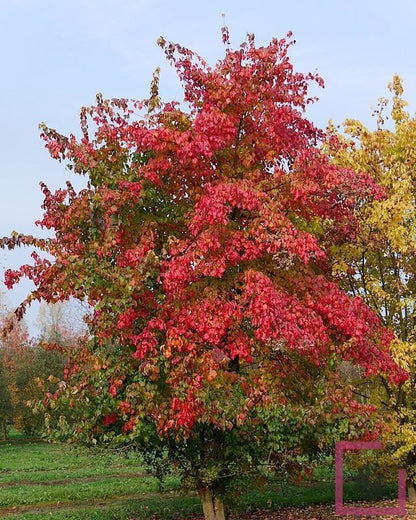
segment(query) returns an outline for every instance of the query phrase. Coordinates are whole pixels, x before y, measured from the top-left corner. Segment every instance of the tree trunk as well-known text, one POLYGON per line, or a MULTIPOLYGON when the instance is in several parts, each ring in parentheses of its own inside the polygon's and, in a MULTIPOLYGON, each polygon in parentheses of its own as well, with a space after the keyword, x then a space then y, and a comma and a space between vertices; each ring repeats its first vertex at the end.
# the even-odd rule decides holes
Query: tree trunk
POLYGON ((213 491, 210 488, 206 487, 197 491, 201 500, 204 514, 205 520, 225 520, 225 514, 223 501, 221 499, 214 495, 213 491))
POLYGON ((408 500, 411 504, 412 503, 416 502, 416 490, 414 485, 412 481, 407 481, 406 485, 407 489, 407 494, 408 500))
POLYGON ((7 421, 3 420, 1 422, 1 433, 2 441, 7 441, 7 427, 6 422, 7 421))

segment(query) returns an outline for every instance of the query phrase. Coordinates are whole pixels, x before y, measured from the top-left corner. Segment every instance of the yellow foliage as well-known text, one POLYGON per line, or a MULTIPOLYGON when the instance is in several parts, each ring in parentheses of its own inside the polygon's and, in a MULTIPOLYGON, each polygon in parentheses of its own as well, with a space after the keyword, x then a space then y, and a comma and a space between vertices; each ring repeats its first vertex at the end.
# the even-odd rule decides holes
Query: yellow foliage
MULTIPOLYGON (((369 392, 373 401, 389 410, 388 426, 383 434, 383 441, 393 447, 394 458, 408 470, 408 474, 416 483, 416 237, 416 119, 406 111, 407 102, 402 98, 404 91, 402 82, 397 75, 388 86, 391 94, 390 99, 381 98, 375 113, 377 117, 376 130, 369 130, 360 121, 349 119, 344 123, 344 135, 337 135, 343 145, 340 149, 326 145, 327 152, 332 153, 334 162, 372 176, 385 190, 385 197, 371 202, 365 201, 355 210, 360 227, 359 235, 353 243, 332 248, 334 275, 340 278, 344 288, 354 295, 360 295, 370 307, 377 312, 382 321, 395 332, 397 338, 391 347, 395 361, 410 373, 410 379, 400 388, 390 386, 387 380, 383 380, 369 392)), ((335 134, 335 126, 330 122, 329 131, 335 134)))

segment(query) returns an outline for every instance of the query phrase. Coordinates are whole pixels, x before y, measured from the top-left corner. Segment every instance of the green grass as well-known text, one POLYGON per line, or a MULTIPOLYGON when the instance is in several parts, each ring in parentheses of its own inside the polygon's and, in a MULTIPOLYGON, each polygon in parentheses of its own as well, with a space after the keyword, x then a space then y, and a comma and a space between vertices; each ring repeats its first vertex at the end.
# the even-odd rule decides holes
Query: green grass
MULTIPOLYGON (((140 457, 135 455, 126 456, 103 451, 59 445, 52 445, 37 441, 25 441, 15 436, 10 443, 0 444, 0 518, 9 518, 15 520, 37 520, 51 518, 58 520, 119 520, 184 519, 202 513, 198 498, 194 495, 181 496, 178 491, 179 481, 174 477, 168 477, 162 494, 157 480, 146 474, 140 457)), ((241 511, 289 506, 302 506, 310 504, 334 503, 333 460, 327 459, 323 462, 315 477, 320 481, 296 486, 276 481, 265 493, 249 492, 238 501, 237 508, 241 511)), ((346 482, 344 486, 344 500, 358 500, 383 496, 397 496, 397 485, 380 487, 363 486, 361 482, 346 482), (369 497, 362 496, 363 489, 369 489, 369 497)))
POLYGON ((146 474, 140 457, 133 454, 128 456, 97 450, 89 450, 85 448, 46 444, 38 441, 14 442, 16 437, 9 443, 0 445, 0 518, 27 519, 53 518, 62 519, 96 519, 104 520, 113 519, 122 520, 134 517, 149 520, 149 515, 157 515, 161 518, 176 518, 175 510, 179 514, 188 514, 199 511, 199 504, 196 497, 180 497, 177 492, 179 481, 174 477, 168 477, 164 483, 164 491, 161 495, 160 484, 156 479, 146 474))

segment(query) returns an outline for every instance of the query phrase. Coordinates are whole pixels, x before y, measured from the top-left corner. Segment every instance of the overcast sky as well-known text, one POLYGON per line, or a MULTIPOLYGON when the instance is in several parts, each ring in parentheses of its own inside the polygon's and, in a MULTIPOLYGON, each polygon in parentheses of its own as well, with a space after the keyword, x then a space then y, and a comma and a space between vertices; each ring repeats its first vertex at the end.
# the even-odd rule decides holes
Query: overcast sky
MULTIPOLYGON (((107 97, 125 97, 141 99, 147 96, 152 73, 157 66, 162 67, 161 90, 164 99, 181 99, 180 87, 161 50, 155 43, 159 35, 197 51, 211 64, 223 55, 220 29, 224 12, 234 46, 238 46, 248 32, 254 32, 259 43, 267 43, 273 36, 282 37, 291 29, 297 42, 291 53, 295 68, 301 72, 318 71, 325 80, 325 89, 319 92, 320 101, 308 112, 315 123, 323 127, 330 118, 340 124, 346 117, 355 117, 372 126, 371 108, 387 91, 387 84, 396 72, 404 79, 406 97, 413 113, 416 105, 416 0, 314 0, 210 1, 116 0, 0 0, 0 47, 1 65, 0 88, 0 177, 0 236, 9 235, 12 230, 27 233, 37 233, 33 222, 40 217, 42 198, 39 187, 41 179, 52 187, 63 186, 66 179, 73 177, 64 167, 49 157, 39 137, 38 124, 43 121, 63 133, 76 132, 80 106, 93 104, 97 91, 107 97)), ((24 252, 6 253, 0 251, 1 277, 5 267, 15 266, 25 260, 24 252)), ((16 306, 30 288, 27 283, 7 295, 10 306, 16 306)))

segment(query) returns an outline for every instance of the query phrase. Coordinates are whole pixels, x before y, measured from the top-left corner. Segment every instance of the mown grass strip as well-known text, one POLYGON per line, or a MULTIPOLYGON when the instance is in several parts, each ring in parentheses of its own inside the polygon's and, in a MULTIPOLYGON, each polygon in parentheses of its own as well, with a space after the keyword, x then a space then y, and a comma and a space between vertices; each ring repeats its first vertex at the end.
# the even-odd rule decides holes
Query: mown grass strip
POLYGON ((0 477, 7 473, 27 471, 31 472, 40 471, 58 471, 88 467, 103 468, 107 468, 113 466, 121 466, 126 467, 133 466, 137 468, 142 466, 141 458, 135 454, 131 454, 127 457, 114 453, 83 448, 42 443, 29 443, 18 446, 5 445, 0 447, 0 477))
POLYGON ((38 474, 33 475, 34 478, 28 478, 26 479, 22 478, 15 480, 4 481, 0 478, 0 490, 6 488, 17 486, 31 486, 35 485, 40 486, 44 486, 65 485, 77 483, 83 483, 97 481, 103 481, 108 478, 116 478, 120 479, 135 478, 152 478, 151 476, 145 473, 126 473, 128 472, 120 473, 116 473, 113 471, 106 474, 94 475, 84 476, 86 475, 78 475, 67 478, 57 479, 43 477, 41 480, 38 474))
POLYGON ((62 469, 53 471, 49 470, 29 471, 16 471, 5 474, 0 474, 0 488, 4 484, 20 484, 23 482, 43 482, 47 483, 51 481, 88 479, 96 477, 101 478, 116 476, 128 477, 141 475, 144 477, 150 476, 139 466, 124 467, 116 465, 105 468, 98 468, 94 466, 83 468, 62 469))
MULTIPOLYGON (((6 488, 0 489, 0 507, 8 507, 29 504, 38 505, 55 502, 85 500, 98 497, 104 499, 136 493, 145 493, 160 492, 160 486, 156 478, 138 478, 122 479, 115 477, 97 481, 89 481, 51 486, 28 485, 26 486, 13 486, 6 488)), ((168 490, 176 489, 178 486, 178 481, 174 478, 168 478, 164 487, 168 490)))
POLYGON ((68 503, 36 505, 30 505, 11 508, 0 508, 0 518, 9 518, 13 520, 36 520, 48 518, 59 520, 116 520, 131 520, 133 514, 135 520, 149 520, 149 516, 165 519, 172 519, 187 518, 201 513, 199 499, 195 496, 179 496, 177 492, 161 493, 135 494, 122 497, 104 499, 90 499, 86 501, 76 501, 68 503))

